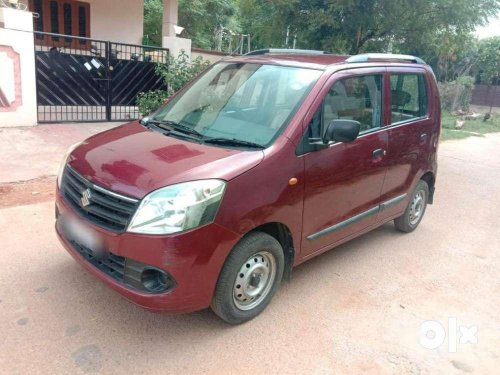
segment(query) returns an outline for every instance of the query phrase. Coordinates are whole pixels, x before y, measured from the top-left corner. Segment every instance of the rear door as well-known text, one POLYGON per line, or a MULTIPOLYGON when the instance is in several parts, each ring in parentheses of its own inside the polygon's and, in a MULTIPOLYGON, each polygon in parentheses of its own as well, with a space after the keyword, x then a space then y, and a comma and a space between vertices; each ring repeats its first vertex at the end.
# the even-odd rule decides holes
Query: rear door
POLYGON ((384 121, 382 100, 385 68, 369 68, 344 71, 334 74, 322 91, 305 120, 307 125, 303 140, 301 152, 305 165, 305 190, 304 199, 302 253, 305 257, 329 247, 335 243, 373 224, 378 210, 381 189, 386 171, 386 164, 384 156, 388 141, 387 134, 382 126, 384 121), (361 122, 361 132, 358 138, 350 143, 332 143, 326 148, 314 148, 310 143, 310 139, 321 137, 329 123, 335 119, 352 119, 361 122))
POLYGON ((386 85, 390 85, 390 98, 388 102, 390 114, 388 129, 389 143, 386 157, 388 166, 387 173, 383 186, 381 198, 383 202, 390 202, 381 213, 382 218, 387 218, 400 211, 405 205, 406 199, 410 194, 409 190, 419 170, 425 169, 428 164, 428 158, 430 154, 433 122, 429 115, 429 86, 424 69, 414 68, 410 69, 393 67, 388 69, 388 74, 386 78, 386 85))

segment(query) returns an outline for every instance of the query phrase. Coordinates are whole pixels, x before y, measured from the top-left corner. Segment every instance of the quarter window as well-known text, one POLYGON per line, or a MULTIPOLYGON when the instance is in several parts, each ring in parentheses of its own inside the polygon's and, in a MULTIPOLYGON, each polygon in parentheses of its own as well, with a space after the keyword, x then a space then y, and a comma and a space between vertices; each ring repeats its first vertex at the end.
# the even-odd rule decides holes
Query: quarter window
POLYGON ((428 101, 424 76, 420 74, 394 74, 390 76, 391 90, 391 124, 402 122, 410 121, 414 119, 426 116, 428 107, 428 101))

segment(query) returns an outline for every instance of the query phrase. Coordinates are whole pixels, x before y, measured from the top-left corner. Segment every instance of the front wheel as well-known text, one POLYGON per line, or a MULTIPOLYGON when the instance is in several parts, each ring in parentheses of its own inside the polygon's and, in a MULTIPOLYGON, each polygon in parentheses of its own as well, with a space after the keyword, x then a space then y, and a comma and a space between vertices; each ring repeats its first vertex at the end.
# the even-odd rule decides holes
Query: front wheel
POLYGON ((425 212, 428 201, 429 193, 429 188, 426 182, 422 180, 420 180, 412 194, 410 201, 403 215, 395 219, 394 222, 396 229, 402 232, 409 233, 416 229, 422 219, 425 212))
POLYGON ((219 317, 231 324, 240 324, 253 318, 265 309, 275 293, 281 281, 284 268, 284 259, 283 250, 280 244, 274 237, 262 232, 254 232, 245 236, 235 247, 226 260, 218 280, 211 308, 219 317))

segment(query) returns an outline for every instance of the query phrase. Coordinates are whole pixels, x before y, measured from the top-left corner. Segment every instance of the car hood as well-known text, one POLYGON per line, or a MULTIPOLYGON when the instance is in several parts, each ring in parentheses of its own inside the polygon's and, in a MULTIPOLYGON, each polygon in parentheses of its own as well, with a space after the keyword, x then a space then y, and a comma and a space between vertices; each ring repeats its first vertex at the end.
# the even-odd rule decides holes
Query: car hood
POLYGON ((141 199, 150 192, 162 187, 178 183, 195 180, 212 178, 230 180, 259 164, 265 155, 262 151, 242 151, 195 143, 163 135, 145 128, 136 121, 96 135, 86 140, 72 152, 69 158, 69 165, 86 178, 96 184, 116 192, 141 199))

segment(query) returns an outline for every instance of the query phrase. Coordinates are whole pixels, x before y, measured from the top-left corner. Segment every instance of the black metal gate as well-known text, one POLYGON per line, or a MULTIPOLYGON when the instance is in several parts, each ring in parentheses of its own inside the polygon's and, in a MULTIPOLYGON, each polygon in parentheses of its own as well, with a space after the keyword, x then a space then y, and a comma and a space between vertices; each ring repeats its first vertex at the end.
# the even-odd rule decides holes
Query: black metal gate
POLYGON ((125 121, 140 118, 136 102, 137 95, 142 92, 159 89, 166 89, 162 79, 155 72, 155 63, 166 63, 168 56, 168 49, 128 44, 48 33, 35 32, 35 48, 38 118, 38 122, 84 122, 125 121))

